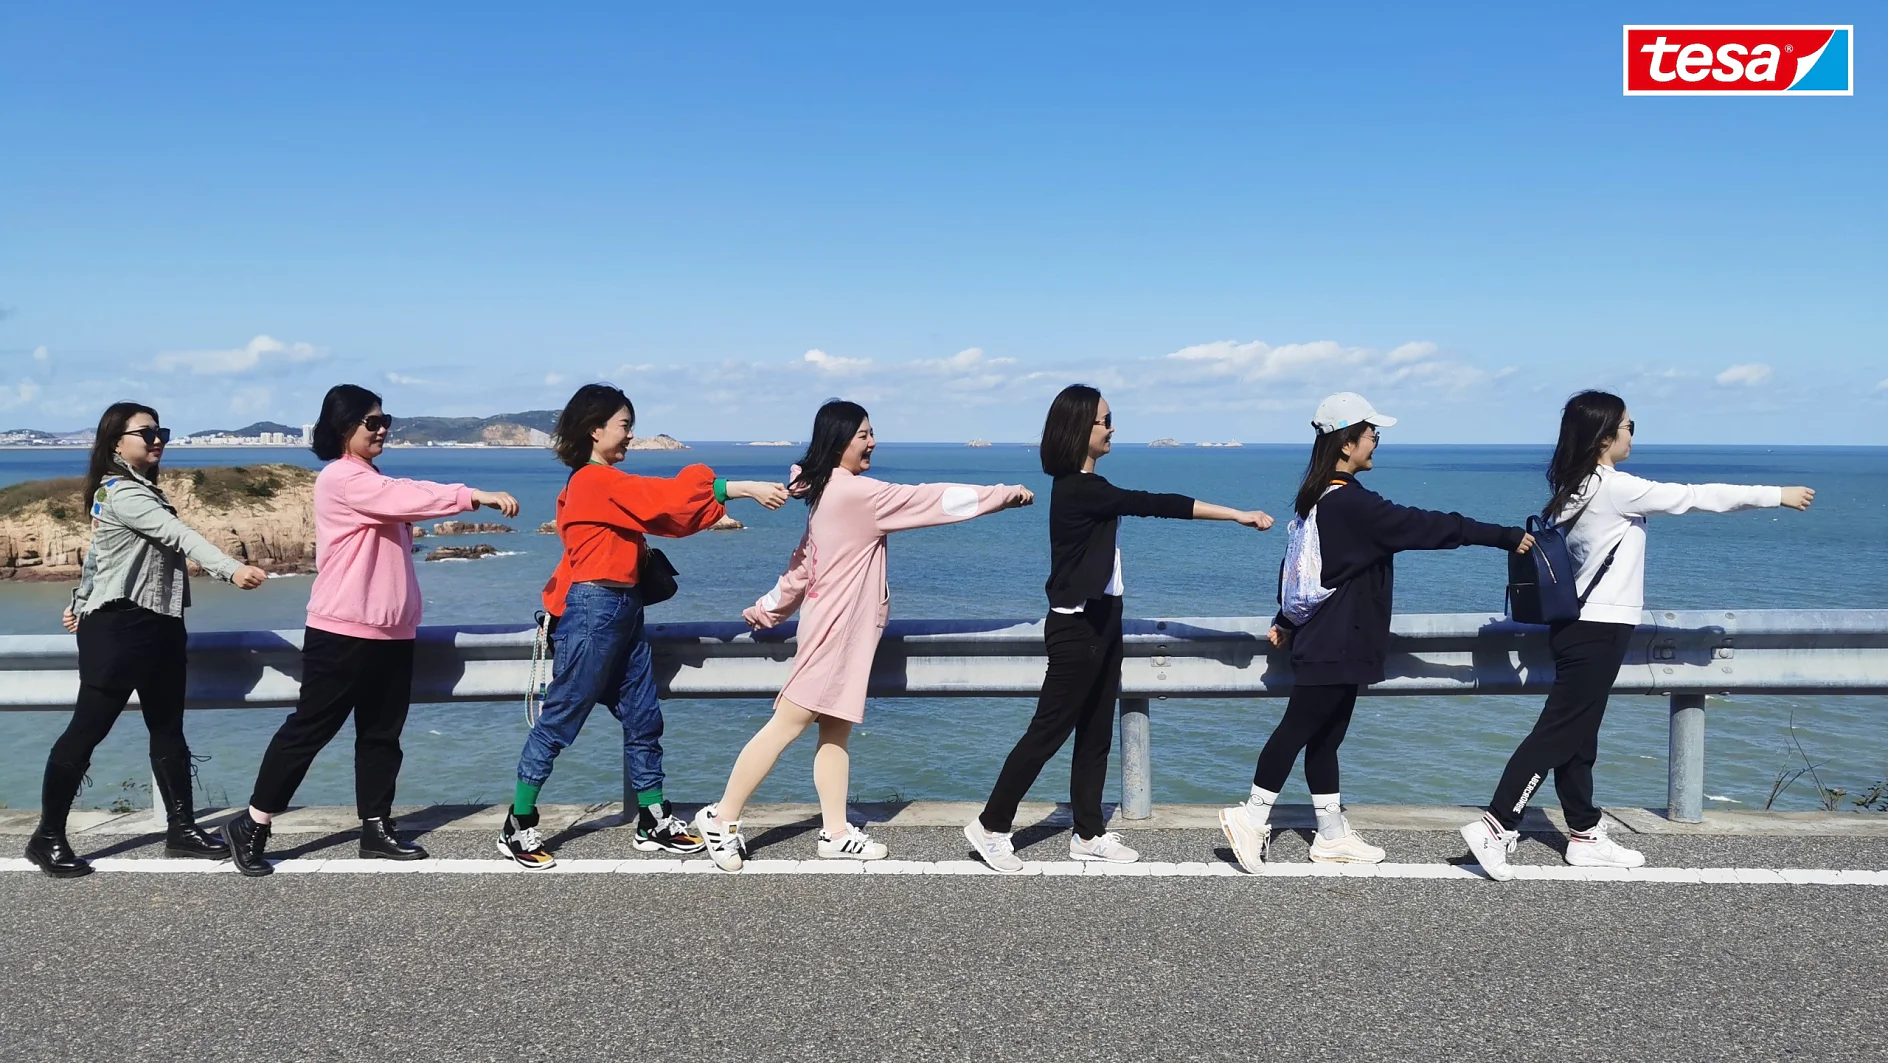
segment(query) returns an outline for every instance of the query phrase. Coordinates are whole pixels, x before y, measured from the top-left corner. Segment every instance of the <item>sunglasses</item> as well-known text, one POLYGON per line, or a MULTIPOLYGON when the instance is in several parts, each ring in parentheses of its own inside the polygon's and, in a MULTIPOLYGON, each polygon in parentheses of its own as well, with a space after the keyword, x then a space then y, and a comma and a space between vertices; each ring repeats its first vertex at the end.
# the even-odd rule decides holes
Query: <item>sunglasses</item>
POLYGON ((135 435, 141 437, 147 447, 168 443, 172 437, 172 432, 169 428, 153 427, 145 427, 140 429, 124 431, 120 436, 128 436, 135 435))
POLYGON ((1623 429, 1629 434, 1636 435, 1636 427, 1634 421, 1629 420, 1622 423, 1623 429))
POLYGON ((395 419, 392 415, 381 414, 368 416, 362 420, 361 426, 371 433, 378 432, 384 430, 390 431, 394 425, 395 419))
POLYGON ((1113 425, 1111 412, 1093 423, 1108 429, 1112 429, 1113 425))

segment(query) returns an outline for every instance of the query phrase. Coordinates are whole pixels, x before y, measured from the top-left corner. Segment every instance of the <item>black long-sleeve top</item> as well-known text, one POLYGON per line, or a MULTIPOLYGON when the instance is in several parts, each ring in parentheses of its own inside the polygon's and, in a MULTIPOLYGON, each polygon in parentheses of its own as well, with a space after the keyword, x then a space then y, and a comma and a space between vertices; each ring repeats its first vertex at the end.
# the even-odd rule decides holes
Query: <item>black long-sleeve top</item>
POLYGON ((1126 490, 1115 486, 1096 473, 1074 472, 1055 477, 1051 495, 1049 521, 1051 548, 1051 569, 1045 587, 1051 608, 1070 608, 1102 596, 1113 575, 1118 523, 1120 516, 1135 516, 1191 519, 1195 500, 1186 495, 1126 490))
POLYGON ((1395 504, 1363 486, 1350 474, 1338 473, 1332 478, 1345 484, 1323 496, 1315 510, 1320 543, 1322 584, 1334 590, 1307 622, 1295 628, 1281 612, 1273 622, 1283 630, 1294 631, 1291 652, 1295 683, 1306 685, 1372 684, 1384 679, 1394 588, 1393 556, 1400 551, 1456 549, 1467 544, 1512 550, 1524 536, 1524 529, 1483 523, 1452 512, 1433 511, 1395 504))

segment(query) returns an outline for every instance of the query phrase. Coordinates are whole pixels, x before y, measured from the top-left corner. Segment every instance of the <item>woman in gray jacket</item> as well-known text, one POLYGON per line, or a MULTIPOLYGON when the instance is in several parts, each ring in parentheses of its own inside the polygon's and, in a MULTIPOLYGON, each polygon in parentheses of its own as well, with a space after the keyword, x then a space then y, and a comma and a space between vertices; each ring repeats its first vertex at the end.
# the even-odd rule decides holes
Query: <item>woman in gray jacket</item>
POLYGON ((227 846, 203 832, 194 821, 189 750, 183 732, 186 633, 182 615, 189 602, 187 560, 245 590, 261 586, 266 574, 223 553, 182 522, 154 481, 169 433, 149 406, 117 402, 100 419, 83 496, 92 516, 93 534, 79 586, 63 619, 67 630, 78 634, 80 688, 71 722, 51 748, 43 784, 40 823, 26 846, 25 856, 49 876, 74 878, 93 869, 72 850, 65 833, 67 815, 98 744, 105 738, 135 690, 150 734, 150 760, 167 822, 166 855, 220 859, 228 856, 227 846))

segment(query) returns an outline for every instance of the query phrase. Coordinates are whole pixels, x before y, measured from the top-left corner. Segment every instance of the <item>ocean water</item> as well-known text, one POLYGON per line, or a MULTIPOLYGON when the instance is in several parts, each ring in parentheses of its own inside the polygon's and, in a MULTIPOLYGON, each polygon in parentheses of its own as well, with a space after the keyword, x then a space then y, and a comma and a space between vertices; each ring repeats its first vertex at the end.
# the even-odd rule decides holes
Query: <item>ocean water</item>
MULTIPOLYGON (((1888 515, 1888 449, 1642 447, 1628 468, 1656 479, 1814 485, 1820 493, 1810 513, 1776 510, 1657 519, 1652 526, 1647 605, 1659 608, 1875 608, 1888 606, 1888 568, 1879 531, 1888 515)), ((1216 522, 1124 520, 1121 535, 1129 616, 1270 615, 1288 505, 1306 454, 1303 446, 1161 449, 1125 445, 1100 466, 1114 483, 1269 511, 1282 520, 1270 534, 1216 522)), ((872 475, 899 481, 1021 482, 1038 490, 1042 503, 951 527, 899 533, 889 547, 894 617, 1037 618, 1043 613, 1048 485, 1029 446, 882 445, 872 475)), ((1365 698, 1344 747, 1344 793, 1352 802, 1481 802, 1540 707, 1537 697, 1365 698)), ((543 451, 411 448, 388 451, 381 464, 390 473, 513 492, 523 505, 514 534, 452 540, 492 543, 504 556, 419 567, 428 624, 528 623, 559 549, 555 537, 536 534, 563 482, 563 469, 543 451)), ((1888 775, 1888 698, 1739 697, 1709 701, 1706 790, 1710 807, 1761 808, 1779 771, 1801 766, 1798 741, 1827 784, 1859 792, 1888 775)), ((1034 705, 1023 699, 875 699, 853 741, 854 799, 982 799, 1034 705)), ((1391 436, 1365 482, 1395 501, 1516 524, 1543 502, 1544 447, 1397 446, 1391 436)), ((495 802, 509 795, 525 726, 520 704, 414 706, 406 731, 402 802, 495 802)), ((1244 795, 1257 751, 1282 711, 1282 699, 1154 702, 1154 800, 1211 803, 1244 795)), ((770 513, 740 501, 731 510, 748 528, 663 544, 681 572, 681 594, 651 612, 663 620, 729 620, 770 587, 805 525, 800 504, 770 513)), ((767 701, 667 701, 667 790, 680 801, 715 798, 740 747, 770 712, 767 701)), ((1596 776, 1603 804, 1661 806, 1665 795, 1666 700, 1618 697, 1609 709, 1596 776)), ((1505 568, 1499 552, 1474 549, 1399 557, 1398 612, 1500 611, 1505 568)), ((202 765, 205 803, 244 801, 261 753, 284 711, 192 711, 186 729, 202 765)), ((309 578, 288 576, 250 593, 198 579, 189 624, 195 630, 300 627, 309 578)), ((602 802, 621 794, 620 729, 599 711, 544 791, 548 802, 602 802)), ((34 808, 45 752, 67 719, 63 713, 0 713, 0 804, 34 808)), ((98 751, 81 805, 149 804, 144 729, 133 713, 98 751)), ((781 479, 798 450, 703 443, 686 452, 632 452, 625 468, 663 475, 699 461, 734 479, 781 479)), ((69 586, 0 583, 0 634, 55 633, 69 586)), ((352 804, 351 742, 346 730, 314 765, 298 803, 352 804)), ((82 452, 0 449, 0 484, 82 472, 82 452)), ((171 466, 317 462, 304 450, 176 449, 171 466)), ((760 800, 812 800, 810 739, 785 754, 760 800)), ((1046 771, 1033 797, 1065 800, 1066 753, 1046 771)), ((1816 808, 1813 792, 1800 782, 1776 807, 1816 808)))

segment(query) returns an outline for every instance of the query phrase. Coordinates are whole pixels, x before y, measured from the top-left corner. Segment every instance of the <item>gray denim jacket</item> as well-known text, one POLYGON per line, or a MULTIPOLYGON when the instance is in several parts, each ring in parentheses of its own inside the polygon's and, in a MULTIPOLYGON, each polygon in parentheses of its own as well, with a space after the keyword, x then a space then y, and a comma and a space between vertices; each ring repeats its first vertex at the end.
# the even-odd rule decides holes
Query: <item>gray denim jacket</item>
POLYGON ((82 568, 81 582, 72 599, 72 613, 82 617, 113 600, 124 599, 136 605, 169 616, 181 617, 190 600, 186 559, 195 561, 208 573, 227 582, 243 564, 219 550, 178 518, 174 508, 155 484, 118 461, 116 474, 104 478, 92 500, 93 539, 82 568))

